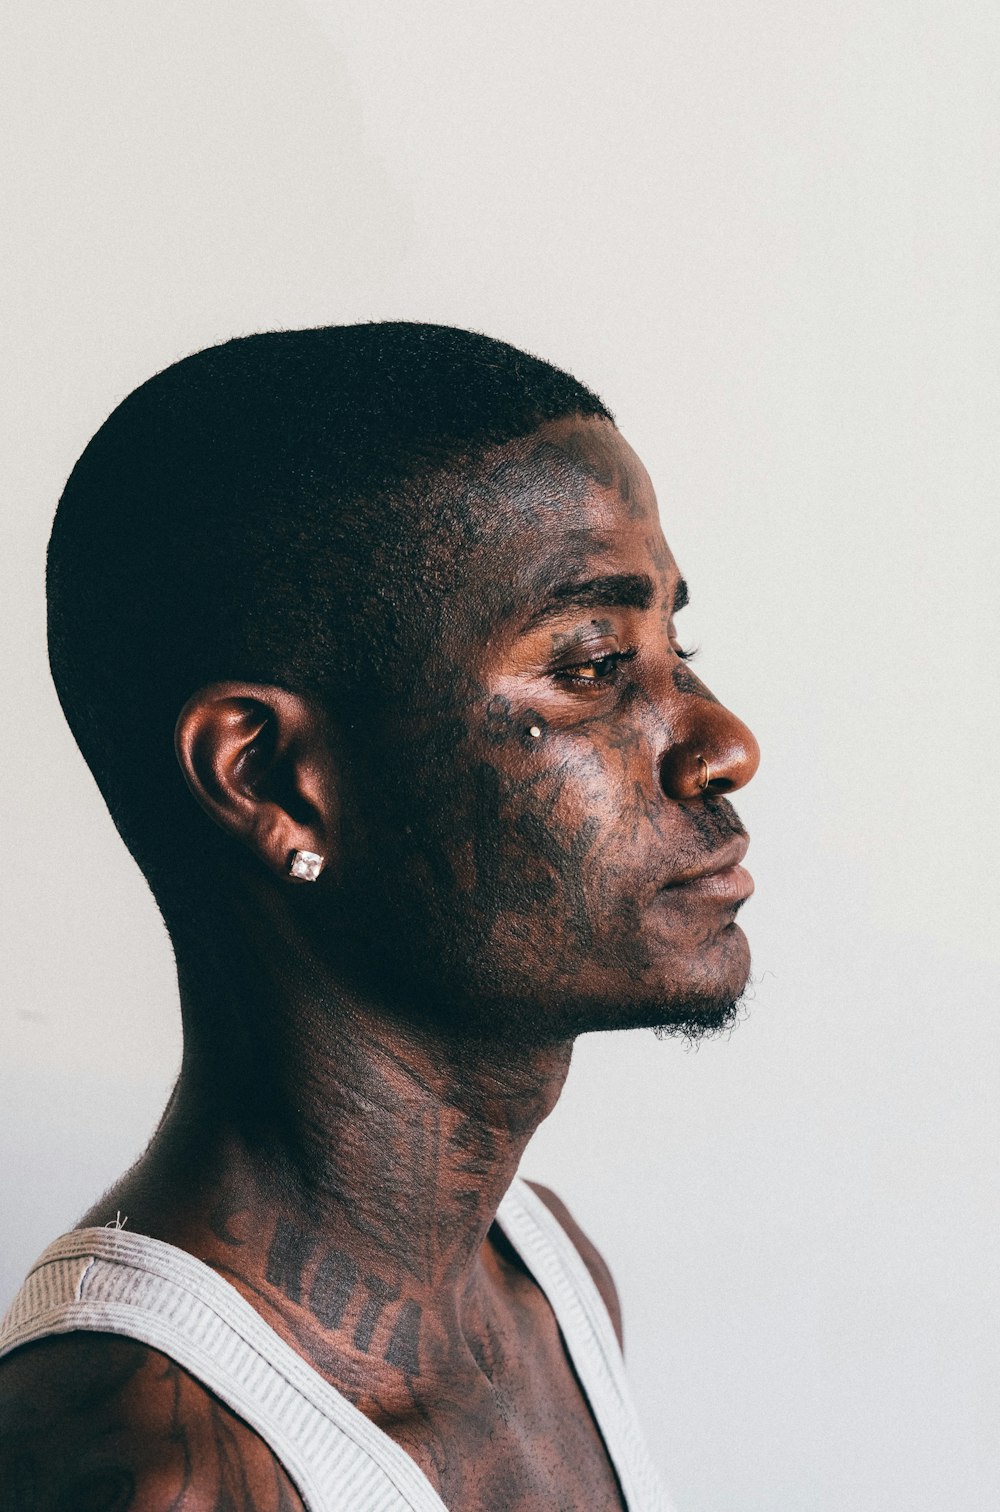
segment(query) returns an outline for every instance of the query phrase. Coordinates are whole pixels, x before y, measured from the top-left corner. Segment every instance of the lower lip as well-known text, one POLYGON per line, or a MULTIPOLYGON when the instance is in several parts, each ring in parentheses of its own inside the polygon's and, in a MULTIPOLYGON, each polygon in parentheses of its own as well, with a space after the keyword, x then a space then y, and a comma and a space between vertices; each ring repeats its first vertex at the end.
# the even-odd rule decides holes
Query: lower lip
POLYGON ((679 883, 668 885, 663 891, 669 893, 680 893, 714 899, 727 903, 737 903, 745 901, 754 891, 753 878, 745 868, 739 865, 734 865, 718 872, 679 883))

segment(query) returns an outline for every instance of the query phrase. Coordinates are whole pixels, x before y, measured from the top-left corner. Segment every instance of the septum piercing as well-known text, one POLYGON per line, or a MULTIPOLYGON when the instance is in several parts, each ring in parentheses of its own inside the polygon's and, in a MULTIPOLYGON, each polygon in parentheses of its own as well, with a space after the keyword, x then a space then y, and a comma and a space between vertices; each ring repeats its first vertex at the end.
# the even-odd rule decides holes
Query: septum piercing
POLYGON ((699 791, 705 791, 711 779, 711 771, 708 763, 703 755, 699 755, 697 759, 699 764, 703 769, 703 779, 698 783, 699 791))

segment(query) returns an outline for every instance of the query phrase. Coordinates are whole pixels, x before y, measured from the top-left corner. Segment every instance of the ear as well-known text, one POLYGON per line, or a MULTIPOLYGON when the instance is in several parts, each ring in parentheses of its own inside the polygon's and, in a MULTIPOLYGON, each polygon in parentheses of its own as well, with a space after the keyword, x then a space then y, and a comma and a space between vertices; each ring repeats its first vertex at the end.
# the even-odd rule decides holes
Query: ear
POLYGON ((289 878, 289 866, 296 850, 311 851, 323 856, 329 865, 336 842, 338 813, 332 756, 321 712, 307 699, 274 686, 221 681, 202 688, 189 699, 178 717, 174 737, 177 757, 192 794, 216 823, 251 849, 273 873, 289 878))

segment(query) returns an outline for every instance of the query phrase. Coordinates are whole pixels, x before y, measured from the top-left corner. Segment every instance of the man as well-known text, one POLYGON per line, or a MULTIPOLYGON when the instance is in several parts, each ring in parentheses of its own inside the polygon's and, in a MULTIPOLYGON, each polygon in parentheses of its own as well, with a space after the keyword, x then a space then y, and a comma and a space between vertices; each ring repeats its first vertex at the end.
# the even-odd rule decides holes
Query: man
POLYGON ((523 1147, 558 1099, 578 1033, 646 1025, 696 1035, 730 1023, 749 974, 747 943, 734 918, 749 891, 745 833, 726 796, 755 773, 756 741, 691 672, 674 622, 687 590, 662 535, 650 480, 599 399, 569 376, 498 341, 441 326, 376 324, 247 337, 189 357, 140 387, 107 421, 77 464, 57 513, 49 551, 50 657, 63 708, 121 832, 150 882, 175 945, 185 1036, 183 1070, 148 1152, 38 1264, 0 1336, 0 1485, 11 1508, 201 1512, 204 1508, 645 1509, 664 1506, 620 1373, 618 1300, 603 1262, 553 1194, 515 1179, 523 1147))

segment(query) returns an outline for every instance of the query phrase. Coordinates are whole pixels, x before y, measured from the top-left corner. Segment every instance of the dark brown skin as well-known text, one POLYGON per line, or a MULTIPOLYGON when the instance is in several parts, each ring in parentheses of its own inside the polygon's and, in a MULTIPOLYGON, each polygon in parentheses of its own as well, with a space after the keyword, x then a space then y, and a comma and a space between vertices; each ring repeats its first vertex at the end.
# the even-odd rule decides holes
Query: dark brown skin
MULTIPOLYGON (((394 697, 373 698, 367 716, 334 728, 308 700, 275 687, 220 683, 194 694, 178 720, 177 753, 195 798, 256 858, 256 875, 235 885, 228 926, 178 962, 187 1041, 180 1082, 148 1153, 80 1224, 106 1224, 120 1209, 132 1230, 173 1242, 217 1268, 294 1348, 413 1457, 449 1507, 467 1512, 621 1508, 620 1489, 546 1300, 493 1222, 529 1138, 560 1096, 576 1034, 597 1028, 724 1023, 747 981, 749 958, 734 899, 678 884, 742 857, 746 838, 725 794, 750 780, 759 761, 755 739, 685 666, 673 618, 681 577, 661 534, 652 488, 639 460, 607 421, 558 422, 497 455, 447 569, 457 578, 429 616, 394 697), (286 872, 295 849, 318 851, 328 862, 318 884, 295 883, 286 872)), ((29 1512, 299 1508, 296 1490, 254 1433, 164 1355, 130 1341, 75 1335, 22 1348, 0 1370, 0 1502, 29 1512)), ((580 1247, 620 1331, 616 1297, 604 1264, 552 1193, 541 1193, 580 1247)))

